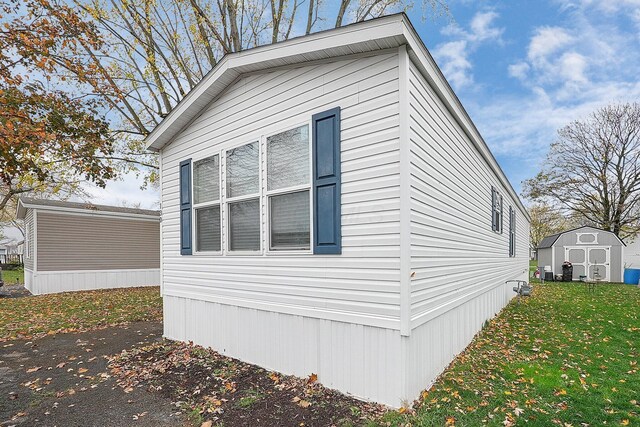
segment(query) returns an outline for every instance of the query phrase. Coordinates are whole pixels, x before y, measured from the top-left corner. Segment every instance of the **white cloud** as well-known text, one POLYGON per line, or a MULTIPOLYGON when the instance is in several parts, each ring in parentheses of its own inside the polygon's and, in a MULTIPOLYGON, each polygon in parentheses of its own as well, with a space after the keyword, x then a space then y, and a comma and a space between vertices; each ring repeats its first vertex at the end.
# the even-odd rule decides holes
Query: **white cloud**
POLYGON ((527 55, 529 60, 533 62, 542 61, 546 60, 547 56, 570 44, 574 39, 565 29, 557 27, 543 27, 537 29, 530 42, 527 55))
POLYGON ((129 173, 122 176, 120 180, 112 181, 108 182, 106 188, 100 188, 88 183, 85 186, 85 191, 90 195, 92 203, 119 206, 124 206, 137 207, 149 209, 158 209, 160 205, 159 193, 156 189, 150 188, 143 190, 140 188, 143 182, 141 177, 136 177, 135 173, 129 173))
POLYGON ((502 42, 501 37, 505 29, 494 26, 494 22, 499 16, 495 11, 485 11, 476 13, 469 23, 469 30, 465 29, 456 24, 449 25, 442 30, 442 34, 457 39, 440 44, 432 51, 447 80, 457 89, 471 85, 474 81, 472 73, 472 64, 469 57, 482 43, 493 41, 502 42))
POLYGON ((500 39, 505 29, 492 26, 493 22, 500 16, 496 12, 492 11, 487 12, 481 12, 476 14, 472 19, 470 25, 471 32, 470 37, 474 40, 480 41, 496 39, 500 39))
POLYGON ((587 60, 583 55, 575 52, 567 52, 561 56, 558 62, 559 68, 559 74, 568 81, 578 83, 587 83, 588 80, 585 74, 588 65, 587 60))
POLYGON ((456 88, 464 87, 474 82, 469 72, 472 66, 468 59, 467 44, 467 40, 460 40, 458 41, 450 42, 439 45, 433 52, 434 55, 442 65, 441 68, 448 81, 456 88))
POLYGON ((493 93, 490 102, 486 102, 486 93, 466 97, 465 103, 486 141, 497 156, 507 162, 515 185, 521 180, 534 175, 543 162, 549 146, 556 138, 558 130, 574 120, 583 118, 598 108, 610 103, 640 101, 640 81, 637 77, 637 71, 640 66, 640 53, 637 29, 628 25, 636 15, 640 26, 640 8, 629 9, 630 1, 617 3, 614 11, 609 9, 605 12, 602 2, 576 2, 563 2, 561 12, 562 26, 542 26, 530 29, 530 39, 522 49, 521 57, 514 59, 507 68, 508 75, 520 82, 522 88, 502 95, 493 93))
POLYGON ((530 69, 531 68, 527 62, 519 62, 514 64, 509 65, 508 68, 509 75, 518 79, 525 79, 530 69))

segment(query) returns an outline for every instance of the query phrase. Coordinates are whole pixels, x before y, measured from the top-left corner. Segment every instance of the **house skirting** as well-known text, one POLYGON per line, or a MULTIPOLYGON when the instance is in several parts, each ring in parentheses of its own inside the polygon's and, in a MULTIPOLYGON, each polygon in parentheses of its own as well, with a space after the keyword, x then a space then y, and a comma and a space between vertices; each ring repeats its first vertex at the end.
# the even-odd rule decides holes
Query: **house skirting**
POLYGON ((25 286, 32 294, 37 295, 73 291, 146 286, 158 286, 160 282, 160 269, 133 269, 111 270, 88 270, 33 272, 25 269, 25 286))
POLYGON ((410 403, 419 396, 420 391, 429 387, 457 354, 465 348, 487 320, 495 315, 508 301, 511 295, 505 285, 498 285, 489 291, 448 311, 413 329, 410 336, 402 336, 398 330, 274 312, 168 295, 164 295, 164 336, 170 339, 193 342, 214 349, 222 354, 286 374, 305 377, 315 373, 322 384, 361 399, 375 401, 394 407, 399 407, 410 403))

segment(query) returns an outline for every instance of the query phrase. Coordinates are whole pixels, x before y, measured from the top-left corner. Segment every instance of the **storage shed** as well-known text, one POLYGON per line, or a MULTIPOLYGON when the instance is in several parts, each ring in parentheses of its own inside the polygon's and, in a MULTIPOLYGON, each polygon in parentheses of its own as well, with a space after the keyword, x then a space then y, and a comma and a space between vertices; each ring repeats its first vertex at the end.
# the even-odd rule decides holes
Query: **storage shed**
POLYGON ((160 211, 61 201, 21 198, 18 203, 17 217, 24 220, 26 233, 24 254, 25 286, 34 295, 70 291, 154 285, 160 285, 160 211))
POLYGON ((162 284, 165 337, 212 347, 222 353, 284 373, 305 376, 315 372, 322 384, 359 397, 398 406, 419 396, 489 320, 515 295, 507 279, 528 280, 529 216, 500 167, 405 15, 397 14, 227 55, 147 137, 147 147, 160 153, 162 213, 162 284))
POLYGON ((588 226, 584 226, 545 237, 538 246, 538 267, 550 266, 554 276, 562 273, 562 264, 566 261, 571 262, 573 267, 573 280, 598 280, 612 282, 622 282, 623 275, 624 243, 612 232, 588 226))

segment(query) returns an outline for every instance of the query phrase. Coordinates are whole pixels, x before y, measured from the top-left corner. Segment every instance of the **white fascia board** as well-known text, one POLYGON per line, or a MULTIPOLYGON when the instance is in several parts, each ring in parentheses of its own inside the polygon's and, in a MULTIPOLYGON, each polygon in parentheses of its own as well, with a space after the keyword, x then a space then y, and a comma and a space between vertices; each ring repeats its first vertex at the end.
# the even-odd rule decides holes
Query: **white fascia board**
POLYGON ((28 209, 32 209, 35 211, 50 211, 58 213, 63 213, 86 216, 93 216, 110 217, 126 219, 131 219, 151 221, 155 221, 160 222, 160 216, 152 215, 130 213, 92 210, 53 206, 34 205, 28 204, 22 204, 25 210, 28 209))
POLYGON ((530 215, 488 147, 478 130, 434 60, 408 19, 403 19, 404 35, 416 58, 418 67, 451 113, 465 131, 482 156, 517 203, 520 210, 527 219, 531 221, 530 215))
POLYGON ((22 202, 22 200, 18 198, 18 202, 16 210, 16 218, 19 219, 25 219, 26 215, 26 208, 22 202))

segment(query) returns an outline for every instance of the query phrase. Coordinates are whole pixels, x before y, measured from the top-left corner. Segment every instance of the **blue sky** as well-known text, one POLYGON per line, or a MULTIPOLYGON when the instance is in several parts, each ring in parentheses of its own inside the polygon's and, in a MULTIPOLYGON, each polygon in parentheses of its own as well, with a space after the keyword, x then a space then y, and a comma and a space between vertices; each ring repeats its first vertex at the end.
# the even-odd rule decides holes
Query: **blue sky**
MULTIPOLYGON (((409 12, 410 18, 518 193, 523 180, 536 174, 558 129, 576 119, 583 118, 593 110, 610 102, 640 101, 640 0, 613 0, 489 1, 449 0, 452 18, 422 19, 422 11, 419 6, 409 12)), ((158 197, 154 190, 139 191, 140 182, 130 174, 121 181, 111 183, 106 190, 90 189, 95 202, 114 204, 139 203, 144 207, 153 207, 158 197)))

